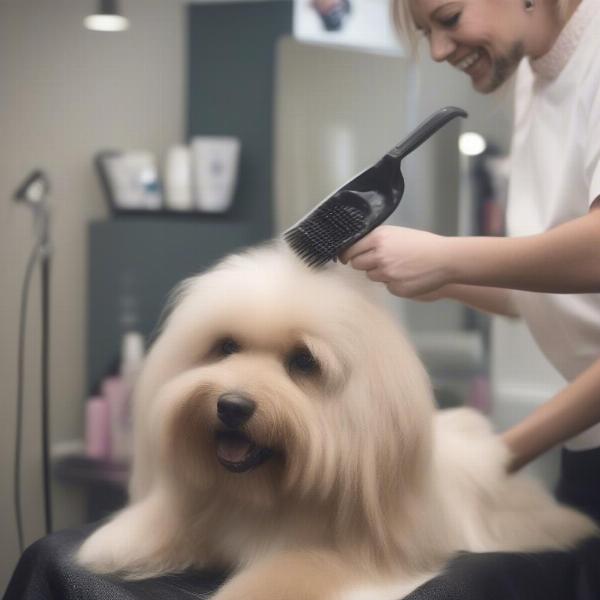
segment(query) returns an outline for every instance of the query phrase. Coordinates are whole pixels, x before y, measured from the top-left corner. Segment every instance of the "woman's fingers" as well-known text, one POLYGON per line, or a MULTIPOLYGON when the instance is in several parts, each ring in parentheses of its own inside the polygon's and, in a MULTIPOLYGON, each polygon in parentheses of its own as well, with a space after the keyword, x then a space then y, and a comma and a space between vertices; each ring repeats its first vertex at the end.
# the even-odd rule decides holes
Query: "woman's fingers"
POLYGON ((348 248, 338 256, 343 264, 346 264, 353 259, 362 254, 370 252, 374 248, 373 237, 373 231, 366 236, 348 248))
POLYGON ((378 264, 375 254, 372 250, 368 250, 351 258, 349 262, 354 269, 364 271, 369 271, 376 268, 378 264))

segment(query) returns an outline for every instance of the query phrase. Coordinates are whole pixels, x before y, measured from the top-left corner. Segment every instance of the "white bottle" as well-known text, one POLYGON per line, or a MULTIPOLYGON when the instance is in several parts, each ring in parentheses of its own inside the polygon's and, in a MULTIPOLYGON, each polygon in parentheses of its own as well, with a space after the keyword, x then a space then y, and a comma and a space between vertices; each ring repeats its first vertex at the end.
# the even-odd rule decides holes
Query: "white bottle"
POLYGON ((131 387, 135 385, 143 363, 145 352, 145 347, 144 338, 142 334, 136 331, 128 331, 123 337, 121 351, 121 375, 126 383, 131 387))
POLYGON ((199 136, 192 139, 193 183, 196 207, 201 211, 212 213, 223 213, 229 209, 233 200, 237 180, 240 152, 240 140, 234 137, 224 136, 199 136))
POLYGON ((186 211, 193 210, 193 204, 191 170, 191 155, 188 147, 183 145, 172 146, 168 151, 165 161, 164 177, 165 203, 166 208, 175 211, 186 211))

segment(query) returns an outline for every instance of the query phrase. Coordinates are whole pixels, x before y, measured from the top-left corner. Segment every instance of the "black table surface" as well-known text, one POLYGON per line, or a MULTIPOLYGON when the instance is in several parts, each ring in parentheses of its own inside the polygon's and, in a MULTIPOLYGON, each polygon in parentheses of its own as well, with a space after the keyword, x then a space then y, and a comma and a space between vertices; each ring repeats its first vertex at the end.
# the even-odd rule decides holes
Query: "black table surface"
MULTIPOLYGON (((537 553, 460 553, 449 562, 445 571, 410 594, 406 600, 600 600, 600 537, 586 541, 574 550, 567 552, 554 551, 537 553)), ((139 581, 123 581, 111 577, 95 575, 74 564, 73 553, 96 526, 91 525, 79 529, 61 531, 40 539, 27 548, 18 563, 4 596, 4 600, 165 600, 183 600, 205 598, 217 589, 226 578, 223 574, 193 571, 139 581)))
POLYGON ((26 549, 19 561, 4 596, 4 600, 159 600, 185 600, 202 598, 219 587, 226 577, 221 574, 189 571, 181 574, 165 576, 138 581, 124 581, 112 577, 96 575, 74 564, 73 554, 85 538, 95 529, 96 525, 91 525, 80 529, 60 531, 40 539, 26 549))

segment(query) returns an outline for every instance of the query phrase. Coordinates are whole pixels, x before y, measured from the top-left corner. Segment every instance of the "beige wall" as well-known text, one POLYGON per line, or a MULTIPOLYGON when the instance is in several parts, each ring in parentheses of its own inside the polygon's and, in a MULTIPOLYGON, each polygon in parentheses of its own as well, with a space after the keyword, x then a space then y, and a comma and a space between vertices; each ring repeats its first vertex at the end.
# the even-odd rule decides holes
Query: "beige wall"
MULTIPOLYGON (((0 533, 0 591, 4 589, 18 556, 12 498, 12 471, 15 431, 16 358, 19 293, 33 234, 30 211, 11 202, 11 194, 24 175, 37 166, 47 169, 52 181, 54 251, 52 277, 51 403, 52 439, 58 443, 81 435, 82 405, 85 395, 86 256, 86 227, 90 219, 106 217, 106 209, 92 166, 93 153, 104 147, 145 148, 162 155, 167 146, 181 140, 184 132, 185 14, 182 0, 128 0, 122 4, 131 20, 131 30, 117 34, 89 32, 82 27, 82 19, 95 4, 95 0, 0 0, 0 533)), ((39 291, 37 277, 31 290, 26 379, 23 484, 27 543, 43 534, 41 495, 39 393, 39 291)), ((77 524, 83 518, 77 494, 55 487, 55 527, 60 528, 77 524)))

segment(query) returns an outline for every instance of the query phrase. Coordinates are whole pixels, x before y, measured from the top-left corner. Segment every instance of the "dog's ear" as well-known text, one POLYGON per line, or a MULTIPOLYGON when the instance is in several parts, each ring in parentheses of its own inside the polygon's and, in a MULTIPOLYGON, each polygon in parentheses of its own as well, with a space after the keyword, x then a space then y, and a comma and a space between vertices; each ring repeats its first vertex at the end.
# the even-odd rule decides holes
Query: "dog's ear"
POLYGON ((365 462, 362 472, 364 490, 377 489, 364 499, 375 522, 379 515, 378 527, 382 532, 389 527, 389 517, 398 514, 398 504, 412 505, 424 493, 431 470, 432 448, 432 421, 434 405, 430 381, 422 364, 407 338, 386 310, 381 310, 369 320, 369 326, 365 334, 369 336, 372 350, 367 357, 369 363, 367 369, 370 413, 368 418, 371 426, 370 439, 365 441, 365 445, 372 453, 372 457, 362 457, 365 462))
POLYGON ((383 432, 378 441, 380 445, 379 452, 378 473, 386 473, 396 481, 398 489, 403 493, 408 489, 418 489, 423 473, 427 472, 431 458, 433 401, 430 383, 422 365, 410 346, 405 343, 397 343, 380 357, 383 364, 378 377, 372 378, 370 382, 378 422, 378 429, 383 432))
POLYGON ((184 340, 181 340, 178 331, 185 328, 185 323, 177 325, 173 322, 177 319, 185 321, 185 314, 178 315, 178 310, 201 282, 203 275, 187 278, 174 288, 165 307, 162 312, 147 355, 133 393, 133 462, 128 494, 132 500, 138 500, 146 495, 150 490, 157 461, 155 440, 150 439, 150 417, 154 400, 159 389, 172 377, 190 362, 190 350, 184 340))
MULTIPOLYGON (((400 518, 410 521, 415 512, 414 507, 422 504, 431 473, 433 398, 429 379, 417 355, 395 320, 386 309, 351 287, 339 297, 339 316, 345 320, 339 330, 348 333, 336 341, 336 349, 350 366, 349 377, 338 406, 329 413, 327 439, 322 442, 321 461, 326 465, 335 463, 336 518, 340 534, 355 529, 372 541, 372 547, 383 548, 390 543, 390 533, 400 518)), ((319 480, 326 483, 330 469, 323 467, 319 480)), ((393 530, 407 530, 399 526, 393 530)))

